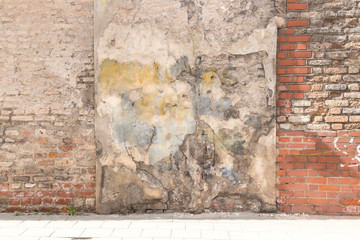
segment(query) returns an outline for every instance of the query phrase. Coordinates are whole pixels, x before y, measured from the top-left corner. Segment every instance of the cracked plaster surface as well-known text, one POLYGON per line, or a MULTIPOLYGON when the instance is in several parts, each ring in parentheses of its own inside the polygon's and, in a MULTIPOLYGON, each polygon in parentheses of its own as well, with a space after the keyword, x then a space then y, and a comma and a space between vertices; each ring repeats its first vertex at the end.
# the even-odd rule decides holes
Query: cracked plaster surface
POLYGON ((98 145, 97 208, 99 213, 128 212, 175 211, 202 212, 207 209, 218 211, 275 211, 275 65, 276 43, 275 9, 273 1, 234 1, 216 0, 202 1, 128 0, 97 2, 95 23, 96 85, 96 133, 98 145))

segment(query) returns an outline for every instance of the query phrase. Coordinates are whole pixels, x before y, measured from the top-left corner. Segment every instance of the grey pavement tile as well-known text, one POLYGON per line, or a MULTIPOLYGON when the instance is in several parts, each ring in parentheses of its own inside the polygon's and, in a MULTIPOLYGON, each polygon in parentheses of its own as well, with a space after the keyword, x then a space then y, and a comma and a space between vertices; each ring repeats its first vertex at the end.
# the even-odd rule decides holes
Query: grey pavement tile
POLYGON ((113 229, 99 228, 86 228, 84 232, 81 235, 82 238, 86 237, 90 238, 101 237, 110 237, 113 231, 114 231, 113 229))
POLYGON ((201 231, 199 230, 172 230, 171 238, 184 238, 186 239, 191 238, 201 238, 201 231))
POLYGON ((77 222, 78 221, 67 221, 61 220, 57 220, 55 221, 51 221, 44 227, 49 228, 70 228, 74 226, 77 222))
POLYGON ((60 237, 73 238, 80 237, 83 232, 84 232, 85 228, 71 228, 67 227, 69 228, 57 228, 53 233, 51 236, 52 237, 60 237))
POLYGON ((203 230, 202 232, 201 230, 201 235, 202 239, 230 239, 228 231, 217 231, 207 230, 203 230))
POLYGON ((20 220, 0 220, 0 228, 9 227, 13 227, 18 226, 24 221, 20 220))
POLYGON ((140 238, 143 230, 141 229, 115 229, 111 235, 111 237, 121 237, 136 238, 140 238))
POLYGON ((169 229, 144 229, 141 236, 147 238, 170 238, 171 234, 171 230, 169 229))
POLYGON ((203 222, 197 222, 189 223, 191 222, 186 222, 186 229, 193 230, 212 230, 214 229, 214 225, 213 223, 203 222))
POLYGON ((185 229, 186 224, 184 223, 186 222, 163 222, 165 223, 158 224, 158 229, 185 229))
POLYGON ((47 237, 51 236, 51 234, 57 229, 53 228, 49 228, 35 227, 31 227, 26 230, 26 231, 21 234, 22 237, 47 237))
POLYGON ((112 228, 117 229, 117 228, 121 229, 125 228, 129 228, 131 221, 127 220, 110 220, 108 221, 103 221, 103 224, 99 227, 104 228, 112 228))
POLYGON ((38 237, 18 237, 20 236, 16 237, 4 237, 0 236, 0 240, 39 240, 42 238, 38 237))
POLYGON ((12 237, 19 236, 28 229, 26 228, 10 227, 6 227, 4 228, 0 228, 0 236, 3 237, 12 237))
POLYGON ((98 228, 102 225, 103 225, 105 221, 101 221, 93 220, 91 221, 78 221, 71 227, 76 228, 98 228))
POLYGON ((159 224, 155 222, 143 221, 132 221, 129 227, 129 229, 156 229, 158 225, 159 224))
POLYGON ((260 238, 257 232, 246 232, 240 231, 232 232, 234 231, 229 231, 230 239, 239 240, 260 240, 260 238))
POLYGON ((27 220, 22 222, 16 227, 22 227, 27 228, 31 227, 38 228, 43 227, 49 223, 51 222, 47 220, 46 221, 44 220, 45 221, 37 220, 27 220))

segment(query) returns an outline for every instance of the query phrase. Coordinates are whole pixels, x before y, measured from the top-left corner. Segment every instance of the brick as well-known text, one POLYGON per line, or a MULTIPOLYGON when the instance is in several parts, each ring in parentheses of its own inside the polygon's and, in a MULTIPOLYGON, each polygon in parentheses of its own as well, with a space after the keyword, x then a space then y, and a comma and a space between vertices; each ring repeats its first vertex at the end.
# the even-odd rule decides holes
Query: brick
POLYGON ((306 213, 313 212, 314 208, 313 206, 293 206, 293 211, 295 212, 306 213))
POLYGON ((293 52, 292 55, 293 58, 311 58, 312 56, 312 52, 293 52))
POLYGON ((308 21, 306 20, 289 20, 288 23, 288 27, 295 27, 306 26, 308 25, 308 21))
POLYGON ((299 3, 295 4, 287 4, 287 9, 291 11, 298 10, 307 10, 307 4, 305 3, 299 3))
POLYGON ((308 203, 308 199, 306 198, 289 198, 287 202, 289 204, 306 204, 308 203))
POLYGON ((348 120, 348 116, 326 116, 325 119, 326 122, 347 122, 348 120))
POLYGON ((329 201, 328 199, 324 199, 310 198, 309 200, 309 204, 316 205, 329 205, 329 201))
POLYGON ((308 42, 310 39, 310 37, 308 36, 289 36, 288 38, 288 42, 308 42))
POLYGON ((319 188, 320 191, 338 191, 340 190, 340 186, 334 185, 320 185, 319 188))
POLYGON ((355 185, 359 184, 359 180, 358 179, 350 178, 339 178, 338 180, 338 184, 351 184, 355 185))
POLYGON ((287 71, 288 74, 305 74, 310 73, 308 68, 288 68, 287 71))

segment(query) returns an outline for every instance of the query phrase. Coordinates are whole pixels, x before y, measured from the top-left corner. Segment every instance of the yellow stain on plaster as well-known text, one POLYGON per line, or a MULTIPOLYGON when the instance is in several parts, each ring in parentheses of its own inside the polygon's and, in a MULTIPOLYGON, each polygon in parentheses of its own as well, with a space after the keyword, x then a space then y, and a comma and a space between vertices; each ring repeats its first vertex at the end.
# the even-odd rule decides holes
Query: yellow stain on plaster
POLYGON ((107 93, 114 91, 119 93, 123 93, 133 89, 142 88, 151 85, 155 85, 159 84, 159 64, 155 63, 152 65, 142 65, 138 63, 134 62, 119 63, 114 60, 107 60, 109 59, 103 61, 100 72, 99 79, 99 85, 101 89, 107 93))
POLYGON ((188 93, 178 93, 174 94, 166 93, 159 93, 162 91, 169 88, 169 84, 175 81, 170 75, 168 69, 161 69, 160 64, 156 62, 152 65, 142 65, 136 62, 130 62, 118 63, 117 61, 107 59, 102 62, 99 78, 99 85, 104 94, 109 94, 114 93, 119 94, 128 92, 135 89, 142 89, 140 99, 134 103, 134 107, 137 113, 137 118, 146 122, 154 116, 157 115, 178 122, 188 118, 192 114, 192 110, 186 107, 185 99, 181 96, 188 93))

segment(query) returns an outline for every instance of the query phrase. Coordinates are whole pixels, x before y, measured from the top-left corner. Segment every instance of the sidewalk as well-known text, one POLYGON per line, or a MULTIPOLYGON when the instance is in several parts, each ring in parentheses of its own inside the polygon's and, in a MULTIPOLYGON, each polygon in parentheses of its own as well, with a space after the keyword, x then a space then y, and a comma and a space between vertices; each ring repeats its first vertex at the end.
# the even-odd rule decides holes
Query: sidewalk
POLYGON ((91 215, 77 216, 55 215, 25 215, 15 216, 11 214, 0 214, 0 240, 58 240, 92 239, 96 240, 111 239, 131 240, 142 239, 150 240, 183 239, 225 239, 248 240, 290 240, 324 240, 355 239, 360 238, 360 217, 326 217, 302 215, 298 216, 273 214, 225 213, 204 214, 196 215, 175 213, 173 214, 157 214, 124 216, 114 215, 91 215))

